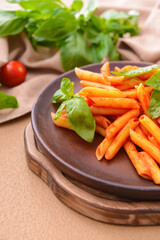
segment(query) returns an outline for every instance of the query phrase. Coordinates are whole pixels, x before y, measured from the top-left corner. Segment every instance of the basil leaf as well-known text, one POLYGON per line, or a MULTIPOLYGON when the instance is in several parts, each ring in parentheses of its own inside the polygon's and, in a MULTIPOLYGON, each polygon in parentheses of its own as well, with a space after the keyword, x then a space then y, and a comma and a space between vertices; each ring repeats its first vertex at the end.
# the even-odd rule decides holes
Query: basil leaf
POLYGON ((107 34, 101 33, 101 38, 99 44, 92 44, 90 47, 92 52, 93 62, 99 62, 105 57, 109 54, 111 45, 111 41, 112 41, 109 35, 107 34))
POLYGON ((14 108, 18 108, 18 104, 17 99, 13 96, 8 95, 0 91, 0 111, 1 109, 14 108))
POLYGON ((125 19, 129 17, 129 15, 125 12, 119 12, 115 10, 111 9, 109 10, 108 10, 104 12, 100 15, 100 17, 105 18, 107 20, 116 20, 125 19))
POLYGON ((62 92, 66 95, 72 97, 74 92, 73 89, 74 83, 72 82, 67 78, 63 78, 61 82, 61 86, 60 87, 62 92))
POLYGON ((69 80, 68 78, 63 78, 61 82, 61 84, 60 89, 56 91, 52 98, 52 103, 56 103, 66 101, 64 100, 69 100, 72 96, 73 98, 73 87, 74 83, 69 80))
POLYGON ((70 125, 77 134, 81 137, 88 142, 92 142, 94 137, 95 131, 95 121, 91 113, 90 109, 88 105, 85 101, 84 99, 77 95, 75 95, 72 99, 67 101, 66 104, 66 111, 68 114, 68 120, 70 125))
POLYGON ((83 15, 86 21, 88 21, 94 12, 97 10, 98 6, 98 0, 89 0, 88 5, 86 7, 82 8, 83 9, 79 12, 78 12, 76 16, 79 17, 81 15, 83 15))
POLYGON ((64 3, 60 0, 7 0, 11 3, 19 3, 23 8, 29 10, 27 9, 34 10, 41 10, 42 12, 47 11, 51 11, 58 7, 66 7, 64 3))
POLYGON ((145 83, 146 84, 149 86, 153 87, 155 90, 159 90, 160 92, 160 71, 158 72, 157 72, 148 79, 145 83))
POLYGON ((75 0, 72 2, 71 9, 73 11, 79 11, 82 7, 83 5, 83 1, 81 0, 75 0))
POLYGON ((91 52, 82 34, 78 32, 76 32, 64 41, 63 46, 62 44, 60 48, 61 54, 61 62, 64 70, 67 71, 68 71, 76 67, 77 66, 81 66, 86 65, 92 63, 92 59, 91 52))
POLYGON ((121 59, 119 52, 117 51, 116 44, 115 46, 112 41, 112 44, 112 45, 110 49, 111 49, 109 53, 109 60, 112 61, 117 61, 121 59))
POLYGON ((35 37, 43 38, 43 40, 50 41, 58 41, 67 37, 71 35, 71 33, 75 32, 77 28, 77 22, 75 18, 72 13, 66 10, 66 11, 61 12, 55 16, 43 22, 39 28, 34 32, 34 37, 37 38, 35 37))
POLYGON ((57 111, 56 110, 56 114, 54 120, 57 120, 59 118, 62 111, 66 105, 67 101, 64 101, 59 107, 57 111))
POLYGON ((148 111, 151 118, 154 119, 160 116, 160 91, 156 90, 153 90, 152 95, 151 93, 151 98, 149 107, 148 111))
POLYGON ((69 96, 65 95, 61 90, 62 89, 60 89, 56 91, 52 98, 52 103, 57 103, 62 102, 69 99, 69 96))
POLYGON ((155 65, 157 64, 149 66, 140 68, 139 69, 126 71, 118 72, 111 71, 111 73, 112 73, 119 76, 133 77, 141 75, 145 73, 149 72, 158 68, 160 68, 160 65, 155 65))
POLYGON ((17 17, 15 13, 16 12, 10 11, 0 11, 0 37, 4 37, 10 35, 14 35, 20 33, 24 28, 27 23, 27 19, 24 17, 17 17))

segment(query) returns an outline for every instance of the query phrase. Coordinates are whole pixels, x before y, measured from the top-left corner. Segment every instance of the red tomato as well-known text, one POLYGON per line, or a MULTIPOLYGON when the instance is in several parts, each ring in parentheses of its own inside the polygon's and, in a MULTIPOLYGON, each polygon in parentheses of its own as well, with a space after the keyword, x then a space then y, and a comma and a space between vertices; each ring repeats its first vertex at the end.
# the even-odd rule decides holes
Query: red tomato
POLYGON ((17 61, 11 61, 2 66, 0 73, 0 80, 2 84, 8 87, 12 87, 17 85, 25 81, 27 71, 26 70, 25 66, 21 63, 17 61))

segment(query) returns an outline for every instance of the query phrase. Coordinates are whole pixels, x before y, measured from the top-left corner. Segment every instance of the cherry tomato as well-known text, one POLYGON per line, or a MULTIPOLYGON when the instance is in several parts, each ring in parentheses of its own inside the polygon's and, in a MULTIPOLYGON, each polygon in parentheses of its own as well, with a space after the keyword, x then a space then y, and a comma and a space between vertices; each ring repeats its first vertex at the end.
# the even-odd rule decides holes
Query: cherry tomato
POLYGON ((0 73, 0 80, 2 84, 8 87, 12 87, 17 85, 25 81, 27 70, 26 72, 26 67, 21 63, 17 61, 11 61, 2 66, 0 73))

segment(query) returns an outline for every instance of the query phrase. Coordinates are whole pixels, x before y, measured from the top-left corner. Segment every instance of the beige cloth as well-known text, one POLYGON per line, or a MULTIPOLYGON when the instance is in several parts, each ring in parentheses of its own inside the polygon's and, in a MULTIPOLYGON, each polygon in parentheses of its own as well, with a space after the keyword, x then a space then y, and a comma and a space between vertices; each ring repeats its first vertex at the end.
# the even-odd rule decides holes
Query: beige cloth
MULTIPOLYGON (((19 104, 19 109, 0 110, 0 123, 19 117, 31 111, 32 105, 36 96, 45 85, 57 77, 57 75, 63 72, 60 61, 60 54, 58 50, 49 49, 40 47, 36 53, 24 33, 19 35, 10 37, 4 39, 0 39, 0 67, 8 61, 15 59, 21 61, 27 68, 28 72, 26 81, 20 85, 13 88, 0 87, 0 90, 10 95, 13 95, 17 97, 19 104)), ((140 11, 139 21, 142 26, 142 30, 139 36, 130 38, 120 39, 117 46, 119 51, 124 59, 136 61, 158 62, 160 59, 160 28, 159 30, 160 22, 160 10, 158 4, 159 1, 144 0, 139 1, 127 0, 120 0, 110 1, 100 0, 100 6, 97 13, 99 13, 110 8, 116 8, 119 10, 123 10, 136 9, 140 11)))

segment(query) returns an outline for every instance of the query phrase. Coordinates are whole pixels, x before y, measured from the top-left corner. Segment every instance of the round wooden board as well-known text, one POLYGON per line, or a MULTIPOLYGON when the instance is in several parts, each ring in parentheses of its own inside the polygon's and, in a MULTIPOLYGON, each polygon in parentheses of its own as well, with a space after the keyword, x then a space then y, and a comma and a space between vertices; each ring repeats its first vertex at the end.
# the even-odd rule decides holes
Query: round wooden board
POLYGON ((34 136, 30 122, 25 131, 25 136, 24 134, 25 141, 26 157, 29 168, 37 175, 48 184, 57 198, 69 207, 86 216, 96 220, 108 223, 122 225, 130 225, 134 226, 149 225, 160 225, 160 201, 132 201, 127 199, 121 198, 95 190, 73 180, 66 176, 54 166, 52 162, 43 154, 41 153, 36 144, 34 136))

